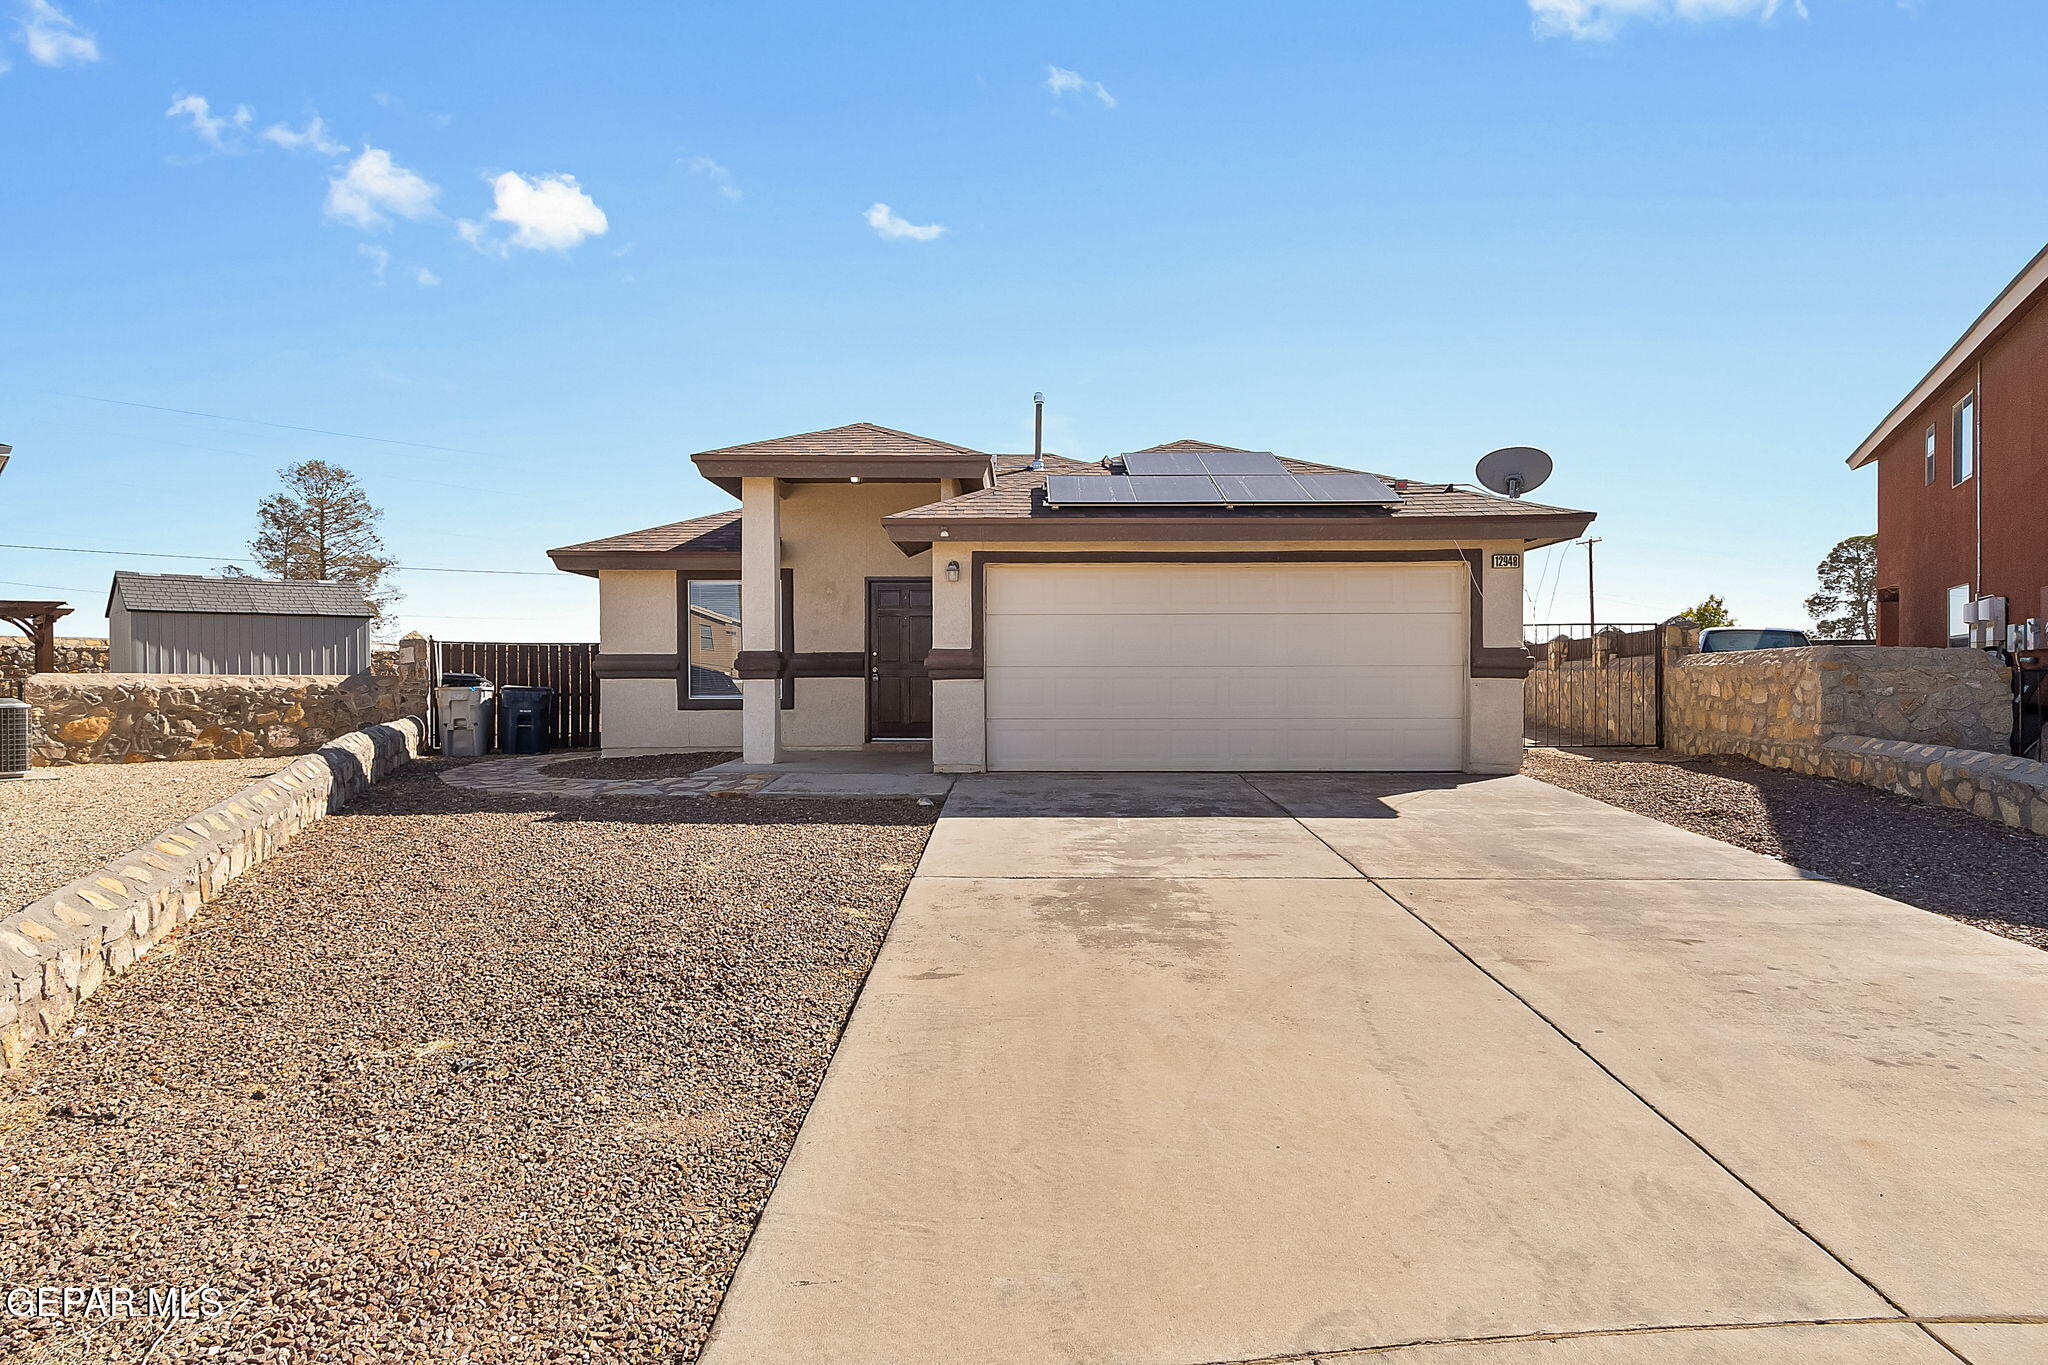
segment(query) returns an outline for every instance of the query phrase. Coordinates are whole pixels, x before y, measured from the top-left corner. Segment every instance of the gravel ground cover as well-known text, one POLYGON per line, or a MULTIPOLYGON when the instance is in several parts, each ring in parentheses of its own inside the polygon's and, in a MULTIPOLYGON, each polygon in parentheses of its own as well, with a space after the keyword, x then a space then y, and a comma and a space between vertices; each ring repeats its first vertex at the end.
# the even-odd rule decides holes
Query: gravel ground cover
POLYGON ((1534 748, 1525 755, 1525 774, 1768 856, 2039 948, 2048 948, 2048 840, 1953 809, 1937 807, 1867 787, 1773 769, 1739 758, 1687 758, 1645 750, 1613 751, 1593 757, 1534 748))
POLYGON ((707 767, 738 759, 741 755, 735 751, 712 751, 699 753, 611 758, 574 758, 547 764, 544 771, 548 777, 584 778, 613 778, 623 780, 686 776, 707 767))
POLYGON ((66 766, 35 770, 56 775, 49 779, 0 782, 0 914, 15 910, 150 840, 154 836, 289 764, 290 758, 66 766))
POLYGON ((452 789, 426 761, 382 784, 235 884, 162 956, 101 989, 78 1018, 84 1034, 37 1051, 24 1076, 0 1091, 0 1284, 214 1288, 229 1311, 209 1323, 48 1321, 0 1317, 0 1360, 165 1362, 690 1361, 695 1355, 937 814, 907 801, 656 800, 544 803, 452 789))

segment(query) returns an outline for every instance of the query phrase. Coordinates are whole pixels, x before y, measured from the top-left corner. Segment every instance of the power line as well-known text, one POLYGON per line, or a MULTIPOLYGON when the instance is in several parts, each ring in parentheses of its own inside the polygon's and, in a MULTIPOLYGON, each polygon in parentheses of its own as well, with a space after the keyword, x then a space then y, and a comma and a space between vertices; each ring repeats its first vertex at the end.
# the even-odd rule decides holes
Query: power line
MULTIPOLYGON (((115 431, 51 419, 39 419, 39 425, 62 428, 129 442, 139 442, 263 461, 274 466, 289 462, 289 457, 179 441, 157 436, 115 431)), ((467 494, 501 498, 528 498, 527 494, 508 489, 425 478, 415 474, 399 474, 378 467, 370 471, 368 477, 380 481, 393 481, 422 484, 461 490, 467 494)), ((393 454, 376 457, 398 459, 408 458, 393 454)))
MULTIPOLYGON (((249 557, 245 555, 203 555, 159 552, 118 551, 77 547, 0 543, 0 548, 138 558, 160 558, 228 563, 249 557)), ((558 571, 529 571, 393 565, 393 569, 410 572, 421 572, 507 576, 540 576, 558 580, 561 576, 558 571)))
POLYGON ((46 390, 56 396, 139 409, 268 427, 276 429, 449 453, 458 453, 491 458, 508 458, 489 452, 369 435, 247 418, 55 390, 46 390))

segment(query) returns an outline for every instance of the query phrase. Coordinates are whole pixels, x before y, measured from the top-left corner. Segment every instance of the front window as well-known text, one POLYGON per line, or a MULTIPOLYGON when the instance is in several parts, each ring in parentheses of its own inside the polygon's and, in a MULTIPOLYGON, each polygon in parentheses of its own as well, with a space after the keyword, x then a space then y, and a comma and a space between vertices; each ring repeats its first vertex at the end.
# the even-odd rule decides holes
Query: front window
POLYGON ((1951 647, 1967 646, 1970 638, 1970 627, 1967 617, 1967 610, 1971 600, 1969 585, 1956 585, 1947 590, 1947 600, 1948 642, 1951 647))
POLYGON ((735 580, 708 580, 692 579, 687 581, 687 607, 691 629, 689 633, 689 695, 691 699, 736 701, 741 695, 735 664, 739 648, 740 618, 739 583, 735 580))
POLYGON ((1936 444, 1937 434, 1935 426, 1930 426, 1925 433, 1924 483, 1931 484, 1935 481, 1937 462, 1936 444))
POLYGON ((1971 393, 1954 408, 1952 440, 1952 483, 1957 485, 1969 479, 1975 473, 1976 451, 1975 397, 1971 393))

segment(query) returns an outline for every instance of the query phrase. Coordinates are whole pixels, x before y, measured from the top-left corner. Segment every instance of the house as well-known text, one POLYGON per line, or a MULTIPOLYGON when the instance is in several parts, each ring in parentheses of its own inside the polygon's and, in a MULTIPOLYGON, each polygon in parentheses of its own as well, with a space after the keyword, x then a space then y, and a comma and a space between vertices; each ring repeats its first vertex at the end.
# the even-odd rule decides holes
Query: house
POLYGON ((1522 750, 1522 555, 1583 532, 1592 515, 1199 441, 1178 441, 1094 463, 981 451, 861 423, 695 454, 697 472, 740 501, 735 509, 550 551, 558 568, 599 579, 603 732, 608 756, 739 747, 748 762, 774 761, 786 751, 929 742, 935 769, 1340 770, 1516 770, 1522 750), (720 630, 737 628, 736 656, 720 630))
POLYGON ((370 665, 373 609, 355 586, 338 582, 115 572, 109 598, 109 672, 122 673, 281 675, 344 675, 365 671, 370 665))
POLYGON ((2042 250, 1847 459, 1853 469, 1876 464, 1878 515, 1878 644, 1917 646, 2007 644, 2006 626, 2036 619, 2048 628, 2048 538, 2040 528, 2048 504, 2048 308, 2038 306, 2048 295, 2048 249, 2042 250))

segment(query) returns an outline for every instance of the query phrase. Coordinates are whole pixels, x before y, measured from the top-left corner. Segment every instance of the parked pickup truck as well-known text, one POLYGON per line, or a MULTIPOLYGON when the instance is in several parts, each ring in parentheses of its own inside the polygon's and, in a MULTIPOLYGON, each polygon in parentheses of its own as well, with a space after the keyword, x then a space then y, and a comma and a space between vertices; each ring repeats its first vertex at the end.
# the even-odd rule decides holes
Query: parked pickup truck
POLYGON ((1721 652, 1804 647, 1812 643, 1805 631, 1793 629, 1767 628, 1714 627, 1700 630, 1698 648, 1700 652, 1721 652))

